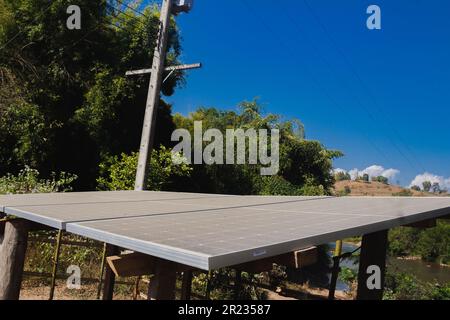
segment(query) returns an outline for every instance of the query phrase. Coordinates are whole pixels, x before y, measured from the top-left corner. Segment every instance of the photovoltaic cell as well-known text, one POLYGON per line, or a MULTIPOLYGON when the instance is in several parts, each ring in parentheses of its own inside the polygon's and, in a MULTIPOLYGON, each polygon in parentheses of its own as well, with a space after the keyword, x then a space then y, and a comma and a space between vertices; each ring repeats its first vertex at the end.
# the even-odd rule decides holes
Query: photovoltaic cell
POLYGON ((450 198, 440 197, 431 198, 381 197, 294 197, 236 196, 159 192, 133 192, 104 192, 0 197, 0 207, 4 212, 57 228, 65 229, 69 232, 129 249, 206 270, 229 266, 273 256, 348 237, 360 235, 450 214, 450 198))

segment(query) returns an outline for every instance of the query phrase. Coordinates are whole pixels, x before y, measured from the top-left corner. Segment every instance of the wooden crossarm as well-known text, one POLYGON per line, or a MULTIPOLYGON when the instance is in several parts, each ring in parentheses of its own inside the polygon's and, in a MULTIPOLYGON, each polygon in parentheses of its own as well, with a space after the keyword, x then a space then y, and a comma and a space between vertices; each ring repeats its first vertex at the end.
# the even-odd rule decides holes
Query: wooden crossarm
POLYGON ((130 277, 154 274, 156 269, 160 267, 171 269, 175 272, 179 272, 192 271, 194 268, 184 265, 172 262, 147 255, 135 252, 133 253, 107 257, 107 263, 117 277, 130 277))
POLYGON ((316 263, 318 259, 318 255, 317 246, 308 248, 285 254, 260 260, 250 262, 237 265, 232 267, 234 269, 246 272, 253 273, 259 273, 268 271, 272 270, 274 264, 276 264, 292 268, 299 269, 312 265, 316 263))

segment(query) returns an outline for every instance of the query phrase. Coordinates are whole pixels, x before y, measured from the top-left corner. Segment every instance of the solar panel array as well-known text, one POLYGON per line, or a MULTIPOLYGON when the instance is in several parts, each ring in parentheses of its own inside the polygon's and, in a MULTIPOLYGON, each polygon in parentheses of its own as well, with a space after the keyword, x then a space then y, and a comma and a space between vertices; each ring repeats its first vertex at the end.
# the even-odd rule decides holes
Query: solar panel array
POLYGON ((161 258, 206 270, 219 268, 273 256, 347 237, 365 234, 419 221, 450 214, 450 197, 425 198, 319 197, 238 196, 159 192, 143 192, 125 191, 40 195, 0 196, 0 209, 8 214, 17 216, 76 234, 161 258))

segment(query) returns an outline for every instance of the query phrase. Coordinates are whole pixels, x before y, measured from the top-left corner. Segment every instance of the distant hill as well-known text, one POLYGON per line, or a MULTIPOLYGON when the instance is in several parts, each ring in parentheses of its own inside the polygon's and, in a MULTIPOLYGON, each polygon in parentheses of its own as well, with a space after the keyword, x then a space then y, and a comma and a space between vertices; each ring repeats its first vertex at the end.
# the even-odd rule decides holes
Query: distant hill
MULTIPOLYGON (((393 185, 389 185, 379 182, 350 181, 347 180, 343 181, 339 181, 335 183, 335 195, 360 196, 397 196, 401 195, 406 196, 416 196, 420 197, 429 196, 436 196, 436 194, 412 190, 408 188, 404 188, 399 186, 393 185), (350 190, 350 193, 347 192, 350 190)), ((438 196, 449 196, 449 194, 447 193, 438 196)))

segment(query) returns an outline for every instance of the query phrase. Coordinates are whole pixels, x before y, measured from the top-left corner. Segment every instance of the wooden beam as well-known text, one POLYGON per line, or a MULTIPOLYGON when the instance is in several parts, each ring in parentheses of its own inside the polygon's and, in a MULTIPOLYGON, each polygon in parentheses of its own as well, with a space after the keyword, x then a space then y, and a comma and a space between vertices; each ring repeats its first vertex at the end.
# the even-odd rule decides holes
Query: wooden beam
POLYGON ((131 253, 127 254, 107 257, 107 262, 109 266, 114 273, 118 277, 128 277, 148 275, 152 273, 154 269, 156 261, 156 258, 138 253, 131 253))
POLYGON ((195 270, 192 267, 161 259, 147 255, 139 253, 131 253, 127 254, 106 257, 109 268, 113 271, 116 276, 121 277, 127 277, 142 276, 146 275, 153 274, 156 270, 158 263, 163 263, 170 266, 170 268, 175 270, 175 272, 182 272, 195 270))
POLYGON ((148 289, 148 300, 175 300, 176 279, 177 275, 176 271, 173 267, 173 263, 169 263, 160 260, 155 267, 154 275, 151 279, 148 289))
POLYGON ((196 63, 192 64, 187 64, 174 66, 166 67, 165 70, 166 71, 186 70, 193 69, 197 69, 202 67, 202 64, 200 63, 196 63))
MULTIPOLYGON (((111 268, 107 265, 106 264, 105 276, 104 280, 103 293, 102 299, 105 300, 111 300, 113 299, 115 280, 115 275, 111 268)), ((106 250, 105 252, 106 256, 110 256, 118 254, 120 251, 118 247, 113 245, 107 244, 106 246, 106 250)))
POLYGON ((268 271, 272 270, 274 264, 280 265, 296 269, 300 269, 317 263, 318 255, 317 247, 311 247, 304 249, 300 250, 290 253, 268 258, 237 265, 231 268, 239 270, 246 272, 253 273, 259 273, 268 271))
POLYGON ((386 264, 386 254, 388 242, 388 231, 384 230, 376 233, 368 234, 363 236, 362 243, 359 266, 357 296, 357 300, 381 300, 383 296, 386 264), (374 281, 380 286, 378 287, 373 287, 374 281))
MULTIPOLYGON (((197 63, 193 64, 187 64, 174 66, 166 67, 165 69, 166 73, 167 71, 186 70, 193 69, 197 69, 202 67, 202 63, 197 63)), ((152 69, 140 69, 142 70, 127 71, 125 75, 128 76, 133 76, 137 75, 150 74, 152 71, 152 69)))
POLYGON ((20 291, 27 246, 28 232, 29 225, 26 220, 18 219, 14 219, 5 223, 3 239, 0 249, 0 300, 18 300, 20 296, 20 291))
POLYGON ((406 227, 410 227, 420 229, 427 229, 436 227, 436 219, 431 219, 427 220, 421 221, 418 222, 406 225, 406 227))

